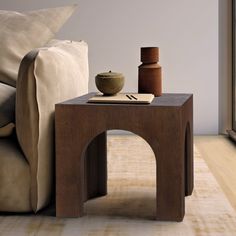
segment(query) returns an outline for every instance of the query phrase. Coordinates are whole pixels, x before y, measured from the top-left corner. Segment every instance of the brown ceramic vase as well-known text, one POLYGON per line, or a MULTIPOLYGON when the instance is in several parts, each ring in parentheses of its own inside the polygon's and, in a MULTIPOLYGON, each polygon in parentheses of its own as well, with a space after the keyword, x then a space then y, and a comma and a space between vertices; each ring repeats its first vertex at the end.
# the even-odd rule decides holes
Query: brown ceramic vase
POLYGON ((138 77, 138 92, 141 93, 151 93, 155 95, 156 96, 161 96, 162 94, 162 71, 161 67, 158 63, 159 59, 159 48, 157 47, 142 47, 141 50, 141 60, 142 64, 139 66, 138 77))

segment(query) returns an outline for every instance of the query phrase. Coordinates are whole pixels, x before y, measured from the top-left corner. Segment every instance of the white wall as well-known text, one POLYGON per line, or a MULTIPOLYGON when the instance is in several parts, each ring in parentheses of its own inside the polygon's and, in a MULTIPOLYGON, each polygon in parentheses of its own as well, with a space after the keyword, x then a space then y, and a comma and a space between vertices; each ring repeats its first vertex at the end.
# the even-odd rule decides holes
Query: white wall
MULTIPOLYGON (((94 81, 94 77, 97 73, 108 70, 112 70, 122 72, 126 78, 126 82, 124 91, 137 91, 137 68, 140 63, 140 46, 159 46, 161 55, 160 62, 163 68, 163 92, 173 92, 194 93, 194 128, 195 134, 214 134, 218 133, 219 118, 218 109, 218 80, 219 76, 218 65, 218 24, 219 16, 217 0, 150 0, 146 1, 140 0, 133 1, 123 0, 101 0, 97 1, 87 0, 80 0, 78 10, 59 33, 58 37, 72 39, 76 40, 83 39, 87 41, 89 45, 90 73, 90 91, 95 90, 94 81)), ((25 10, 49 7, 68 4, 68 1, 62 0, 55 0, 51 1, 45 0, 37 1, 39 0, 23 0, 19 1, 13 0, 0 1, 0 9, 19 10, 25 10)))

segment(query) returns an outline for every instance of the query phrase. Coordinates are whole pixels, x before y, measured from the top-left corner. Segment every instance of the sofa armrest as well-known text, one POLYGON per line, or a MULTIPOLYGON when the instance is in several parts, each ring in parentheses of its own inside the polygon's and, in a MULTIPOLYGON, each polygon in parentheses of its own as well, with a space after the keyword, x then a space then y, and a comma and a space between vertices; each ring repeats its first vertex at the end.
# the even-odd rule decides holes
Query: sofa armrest
POLYGON ((54 116, 55 104, 66 100, 75 97, 82 95, 88 92, 88 48, 86 43, 82 41, 78 42, 64 41, 57 40, 47 47, 36 49, 27 54, 22 61, 20 66, 17 83, 16 98, 16 128, 18 140, 24 154, 30 165, 31 175, 31 200, 32 208, 35 212, 45 206, 50 200, 52 190, 54 154, 54 116))

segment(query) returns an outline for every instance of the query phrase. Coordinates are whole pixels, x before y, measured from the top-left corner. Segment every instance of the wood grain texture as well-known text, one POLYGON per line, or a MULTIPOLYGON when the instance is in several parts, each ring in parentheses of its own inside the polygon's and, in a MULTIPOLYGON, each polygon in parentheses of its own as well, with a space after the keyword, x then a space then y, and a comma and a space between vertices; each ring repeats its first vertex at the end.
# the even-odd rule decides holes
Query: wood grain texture
POLYGON ((231 141, 228 137, 224 135, 218 136, 194 136, 194 142, 196 146, 201 153, 203 158, 204 159, 218 182, 229 200, 231 204, 236 211, 236 152, 236 147, 235 143, 231 141))
MULTIPOLYGON (((115 104, 91 104, 87 103, 88 98, 95 94, 92 93, 85 96, 56 105, 56 200, 57 216, 72 217, 83 216, 83 201, 90 196, 95 196, 101 192, 93 189, 96 185, 98 176, 106 176, 106 169, 102 163, 106 162, 104 148, 100 147, 102 142, 98 146, 103 157, 99 157, 94 163, 102 166, 96 178, 92 176, 86 179, 91 183, 94 181, 91 192, 85 180, 90 170, 84 168, 86 162, 90 162, 86 155, 87 148, 95 138, 99 140, 99 135, 108 130, 117 129, 126 130, 134 133, 146 140, 153 150, 156 157, 156 166, 157 170, 156 183, 156 215, 158 220, 183 221, 185 207, 184 200, 185 195, 190 195, 193 188, 193 171, 192 124, 192 95, 186 94, 166 94, 159 98, 155 98, 150 105, 115 104), (185 148, 185 143, 189 146, 185 148)), ((96 169, 93 165, 87 164, 91 168, 96 169)), ((103 182, 103 190, 107 184, 103 182)))

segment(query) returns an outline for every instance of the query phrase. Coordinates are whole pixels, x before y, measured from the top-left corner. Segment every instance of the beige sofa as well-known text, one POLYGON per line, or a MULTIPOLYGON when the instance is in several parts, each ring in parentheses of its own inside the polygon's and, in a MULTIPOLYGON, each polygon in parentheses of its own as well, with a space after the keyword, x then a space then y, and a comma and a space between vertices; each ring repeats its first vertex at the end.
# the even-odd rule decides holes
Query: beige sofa
POLYGON ((8 119, 15 114, 15 121, 13 121, 2 128, 0 138, 0 211, 19 212, 37 211, 45 206, 50 202, 54 188, 54 163, 55 159, 54 146, 54 108, 56 103, 87 93, 88 87, 88 50, 87 45, 84 41, 78 42, 53 40, 45 47, 33 50, 26 55, 22 61, 19 70, 16 88, 0 82, 0 101, 1 109, 0 119, 8 119))

